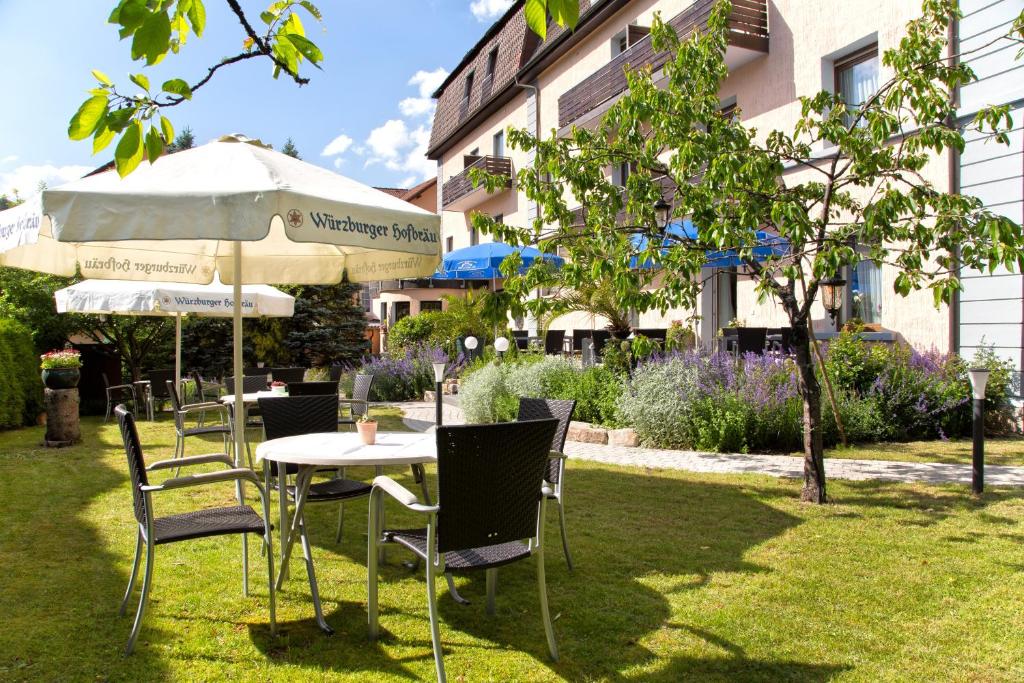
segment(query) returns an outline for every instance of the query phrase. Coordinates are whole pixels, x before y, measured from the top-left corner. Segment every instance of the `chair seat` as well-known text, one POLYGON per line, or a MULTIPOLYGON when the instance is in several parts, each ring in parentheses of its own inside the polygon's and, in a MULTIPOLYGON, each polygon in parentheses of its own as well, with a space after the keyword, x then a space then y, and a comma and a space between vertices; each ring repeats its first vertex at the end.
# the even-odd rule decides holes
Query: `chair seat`
POLYGON ((230 434, 230 427, 227 425, 207 425, 206 426, 185 428, 183 431, 184 436, 189 436, 215 434, 230 434))
MULTIPOLYGON (((531 550, 527 545, 517 541, 476 548, 449 552, 445 553, 445 571, 455 573, 485 569, 511 563, 531 555, 531 550)), ((399 544, 426 560, 427 536, 426 528, 420 529, 385 530, 382 535, 385 541, 399 544)))
POLYGON ((249 532, 263 534, 265 530, 264 521, 249 505, 206 509, 153 519, 154 544, 160 544, 211 536, 249 532))
MULTIPOLYGON (((364 482, 341 478, 336 478, 314 483, 310 486, 307 501, 312 502, 344 500, 369 495, 372 489, 372 485, 364 482)), ((289 485, 286 489, 289 499, 295 500, 295 487, 289 485)))

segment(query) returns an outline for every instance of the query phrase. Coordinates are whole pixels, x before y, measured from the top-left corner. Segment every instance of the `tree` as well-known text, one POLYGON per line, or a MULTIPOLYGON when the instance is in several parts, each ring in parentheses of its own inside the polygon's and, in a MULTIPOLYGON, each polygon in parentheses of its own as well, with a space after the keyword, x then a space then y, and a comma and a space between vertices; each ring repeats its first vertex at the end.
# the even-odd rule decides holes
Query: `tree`
POLYGON ((357 362, 369 349, 369 342, 366 338, 366 316, 358 301, 359 285, 343 282, 335 285, 306 285, 295 287, 292 292, 296 296, 294 317, 281 320, 283 345, 290 351, 292 362, 308 367, 325 367, 357 362))
POLYGON ((185 126, 177 135, 167 148, 167 153, 173 153, 193 148, 195 143, 193 132, 189 126, 185 126))
MULTIPOLYGON (((538 243, 543 251, 564 247, 572 258, 557 275, 536 267, 517 277, 515 258, 503 263, 509 300, 540 310, 551 304, 528 296, 536 287, 564 286, 579 289, 595 281, 610 281, 621 307, 642 311, 695 306, 707 252, 732 251, 742 262, 763 300, 772 299, 782 307, 793 329, 793 345, 804 407, 804 500, 822 502, 827 499, 822 447, 821 391, 812 360, 812 310, 824 281, 857 261, 865 249, 869 259, 898 267, 895 289, 900 296, 927 287, 938 306, 960 291, 959 268, 1024 267, 1024 236, 1019 225, 986 209, 978 198, 943 193, 925 178, 925 170, 934 155, 964 147, 964 129, 956 124, 954 90, 975 78, 967 64, 946 52, 947 30, 957 11, 955 0, 924 0, 922 17, 910 22, 898 47, 886 51, 881 61, 893 74, 864 105, 848 108, 840 96, 827 92, 800 98, 801 112, 792 130, 757 131, 720 112, 719 88, 728 71, 724 60, 729 2, 716 3, 705 31, 682 40, 657 17, 651 30, 655 50, 672 52, 664 68, 665 86, 655 87, 649 68, 628 72, 629 91, 611 107, 595 130, 575 128, 566 136, 537 139, 524 130, 509 130, 509 144, 536 153, 536 168, 520 169, 516 179, 530 200, 539 203, 538 217, 526 228, 497 224, 482 213, 473 217, 476 227, 512 244, 538 243), (698 230, 696 236, 668 231, 657 220, 654 206, 663 194, 662 177, 669 182, 672 218, 690 218, 698 230), (758 258, 759 230, 783 238, 789 253, 758 258), (605 176, 605 169, 623 162, 634 162, 624 193, 605 176), (569 202, 578 202, 583 211, 571 211, 569 202)), ((1006 106, 981 110, 965 128, 995 132, 993 140, 1006 145, 1011 122, 1006 106)), ((495 190, 502 179, 474 171, 474 179, 495 190)))
POLYGON ((300 159, 302 158, 293 142, 292 138, 288 137, 280 152, 296 159, 300 159))
MULTIPOLYGON (((130 74, 129 79, 142 93, 129 95, 100 70, 91 71, 97 83, 69 122, 68 136, 75 141, 92 137, 94 154, 106 148, 117 138, 114 156, 116 169, 122 177, 134 170, 145 156, 152 164, 174 139, 173 124, 162 112, 191 99, 194 93, 211 81, 216 72, 229 65, 253 59, 265 59, 271 62, 275 80, 283 72, 300 86, 309 81, 298 73, 304 59, 318 68, 323 59, 322 51, 306 36, 299 9, 318 22, 322 18, 319 10, 310 0, 277 0, 258 16, 266 28, 258 33, 237 0, 225 0, 242 27, 241 51, 209 67, 205 75, 191 83, 181 78, 170 78, 154 89, 145 73, 130 74)), ((131 38, 131 57, 149 67, 161 62, 170 53, 177 54, 185 45, 191 32, 201 38, 206 27, 206 12, 203 0, 165 0, 161 2, 145 2, 141 0, 120 0, 109 16, 108 22, 119 26, 120 39, 131 38)))

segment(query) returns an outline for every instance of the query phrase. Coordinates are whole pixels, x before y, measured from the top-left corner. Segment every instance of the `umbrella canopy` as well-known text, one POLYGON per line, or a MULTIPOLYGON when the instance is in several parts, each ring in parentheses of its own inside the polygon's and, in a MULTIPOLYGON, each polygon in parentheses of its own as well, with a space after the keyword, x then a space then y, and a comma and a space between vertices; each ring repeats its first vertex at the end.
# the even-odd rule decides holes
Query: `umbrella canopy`
MULTIPOLYGON (((218 273, 222 282, 233 284, 233 359, 237 405, 242 405, 242 284, 332 284, 346 276, 351 281, 423 277, 431 275, 440 258, 440 216, 332 172, 271 150, 257 141, 235 135, 144 164, 123 180, 110 170, 41 193, 23 206, 0 213, 0 264, 54 274, 101 279, 151 280, 208 284, 218 273)), ((244 435, 243 410, 235 410, 235 434, 244 435)), ((235 438, 235 462, 242 463, 242 440, 235 438)))
POLYGON ((454 250, 444 255, 438 268, 432 277, 436 279, 453 279, 486 280, 504 277, 499 268, 505 258, 514 253, 519 253, 522 260, 522 272, 536 260, 541 258, 559 269, 564 263, 564 259, 556 255, 543 253, 532 247, 514 247, 501 242, 491 242, 454 250))
MULTIPOLYGON (((789 253, 789 243, 785 238, 760 230, 755 232, 758 243, 753 249, 753 255, 757 261, 764 261, 770 258, 781 258, 789 253)), ((698 230, 689 219, 670 223, 667 227, 662 252, 680 240, 698 240, 698 230)), ((736 250, 706 250, 704 268, 732 268, 745 265, 736 250)), ((636 251, 648 250, 649 239, 643 235, 634 235, 631 241, 636 251)), ((651 258, 641 262, 639 256, 634 256, 629 264, 634 268, 652 268, 654 264, 651 258)))
POLYGON ((164 156, 151 165, 145 163, 123 180, 113 171, 96 174, 41 193, 20 206, 0 214, 0 264, 66 276, 74 275, 77 267, 84 278, 211 283, 216 272, 224 283, 234 283, 234 244, 245 242, 243 284, 326 284, 341 281, 343 272, 351 282, 429 276, 438 263, 440 217, 385 193, 306 162, 281 154, 240 136, 228 136, 206 145, 164 156))
MULTIPOLYGON (((54 296, 58 313, 74 312, 78 313, 161 316, 174 316, 176 320, 175 353, 175 387, 181 387, 181 316, 188 315, 231 317, 234 309, 233 287, 216 281, 209 285, 195 285, 167 282, 145 282, 110 280, 87 280, 55 292, 54 296)), ((276 317, 291 317, 294 313, 294 297, 272 287, 264 285, 247 285, 242 288, 241 314, 247 317, 271 316, 276 317)))

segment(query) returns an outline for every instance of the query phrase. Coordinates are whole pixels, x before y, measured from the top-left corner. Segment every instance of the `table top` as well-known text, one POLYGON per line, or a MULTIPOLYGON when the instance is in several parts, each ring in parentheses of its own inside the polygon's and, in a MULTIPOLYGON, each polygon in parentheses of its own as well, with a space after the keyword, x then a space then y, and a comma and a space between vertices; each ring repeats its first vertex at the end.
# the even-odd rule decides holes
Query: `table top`
POLYGON ((256 450, 257 462, 265 459, 286 463, 331 467, 344 466, 405 465, 436 462, 436 436, 432 433, 409 433, 377 432, 376 443, 372 445, 363 444, 357 432, 331 432, 300 435, 269 440, 259 444, 256 450))
MULTIPOLYGON (((259 398, 277 397, 286 396, 285 394, 277 394, 268 390, 266 391, 262 391, 250 393, 244 393, 242 398, 244 403, 256 403, 259 398)), ((234 403, 235 399, 235 393, 230 393, 219 397, 219 401, 226 404, 234 403)))

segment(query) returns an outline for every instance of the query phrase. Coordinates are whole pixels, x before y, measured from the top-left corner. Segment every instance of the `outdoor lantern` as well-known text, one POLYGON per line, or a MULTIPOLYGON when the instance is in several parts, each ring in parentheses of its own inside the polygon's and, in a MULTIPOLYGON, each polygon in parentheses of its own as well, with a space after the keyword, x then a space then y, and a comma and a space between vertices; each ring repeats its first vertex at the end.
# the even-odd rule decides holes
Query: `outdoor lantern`
POLYGON ((433 362, 432 365, 434 373, 435 383, 435 424, 440 427, 443 422, 443 406, 442 402, 443 382, 446 366, 446 362, 433 362))
POLYGON ((465 348, 471 351, 475 350, 478 346, 478 342, 477 338, 473 336, 468 336, 470 337, 465 338, 464 343, 465 348))
POLYGON ((667 226, 671 217, 672 206, 661 197, 660 197, 654 205, 655 216, 659 229, 664 230, 667 226))
POLYGON ((432 365, 434 372, 435 382, 440 383, 443 381, 446 367, 446 362, 433 362, 432 365))
POLYGON ((509 347, 509 340, 502 336, 496 339, 494 344, 495 350, 499 353, 503 353, 507 351, 509 347))
POLYGON ((832 277, 820 282, 822 294, 822 302, 824 307, 829 314, 833 323, 835 323, 838 315, 842 308, 845 291, 846 280, 839 277, 832 277))
POLYGON ((969 371, 969 377, 972 389, 973 398, 976 400, 984 400, 988 378, 991 372, 986 368, 971 368, 969 371))

